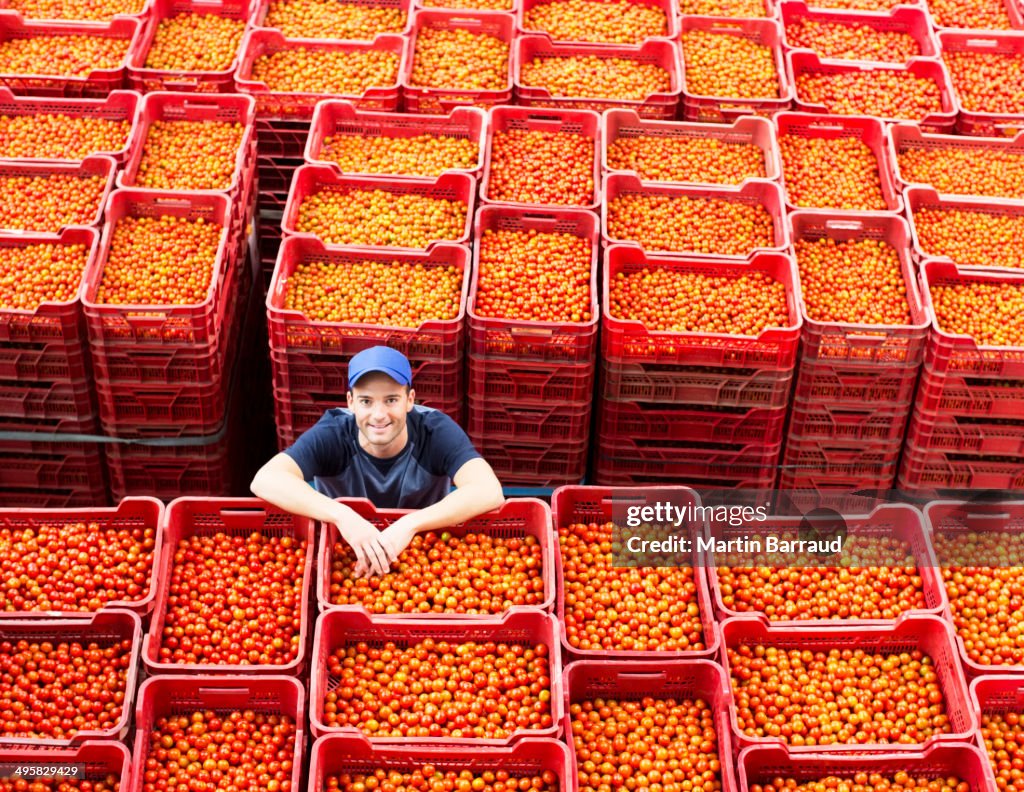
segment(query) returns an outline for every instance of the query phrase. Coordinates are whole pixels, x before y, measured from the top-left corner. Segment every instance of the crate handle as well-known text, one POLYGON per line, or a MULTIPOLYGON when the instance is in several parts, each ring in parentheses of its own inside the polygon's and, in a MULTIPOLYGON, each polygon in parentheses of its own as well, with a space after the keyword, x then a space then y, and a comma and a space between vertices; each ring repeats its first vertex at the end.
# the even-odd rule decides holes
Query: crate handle
POLYGON ((513 327, 510 331, 512 336, 527 336, 535 338, 549 338, 553 336, 553 330, 548 328, 513 327))
POLYGON ((556 116, 541 114, 529 114, 526 121, 547 124, 562 124, 564 120, 556 116))
POLYGON ((623 671, 618 673, 619 679, 628 680, 644 680, 648 679, 653 680, 660 680, 665 678, 666 674, 664 671, 648 672, 623 671))
POLYGON ((993 48, 999 45, 995 39, 973 38, 966 41, 966 46, 971 47, 993 48))
POLYGON ((157 197, 152 201, 152 205, 164 208, 180 208, 186 210, 190 210, 192 207, 192 203, 188 200, 169 197, 157 197))
POLYGON ((835 131, 839 132, 844 131, 844 127, 840 124, 829 123, 824 121, 822 122, 812 122, 808 124, 809 128, 814 130, 831 131, 835 131))
POLYGON ((888 340, 886 336, 882 336, 869 334, 849 334, 845 337, 850 341, 853 341, 858 343, 872 345, 879 345, 884 344, 888 340))
POLYGON ((976 520, 983 519, 987 520, 992 519, 1005 520, 1009 520, 1011 516, 1010 514, 1006 512, 996 514, 986 513, 970 513, 966 515, 966 519, 971 520, 976 520))
POLYGON ((222 687, 199 687, 198 694, 203 697, 209 699, 233 699, 241 696, 247 698, 251 695, 250 687, 236 687, 232 688, 222 687))
POLYGON ((835 230, 864 231, 864 225, 861 221, 855 220, 827 220, 825 224, 827 229, 835 230))

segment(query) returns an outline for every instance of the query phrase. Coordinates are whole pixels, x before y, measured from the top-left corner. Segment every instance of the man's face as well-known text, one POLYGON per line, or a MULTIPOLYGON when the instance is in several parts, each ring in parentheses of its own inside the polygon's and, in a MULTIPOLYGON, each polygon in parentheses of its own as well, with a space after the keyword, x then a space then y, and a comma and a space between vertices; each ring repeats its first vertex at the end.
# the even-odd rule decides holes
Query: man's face
POLYGON ((398 453, 405 446, 407 414, 413 409, 415 393, 412 389, 398 383, 383 373, 375 372, 361 377, 356 384, 347 394, 347 405, 355 417, 357 426, 371 453, 385 457, 398 453))

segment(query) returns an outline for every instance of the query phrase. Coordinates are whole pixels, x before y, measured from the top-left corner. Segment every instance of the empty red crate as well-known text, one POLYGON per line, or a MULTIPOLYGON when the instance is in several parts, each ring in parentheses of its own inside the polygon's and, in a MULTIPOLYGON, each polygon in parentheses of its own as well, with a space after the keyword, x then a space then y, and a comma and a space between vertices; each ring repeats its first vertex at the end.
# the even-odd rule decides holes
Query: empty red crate
POLYGON ((586 473, 590 437, 572 441, 520 441, 470 434, 471 441, 505 486, 528 486, 548 488, 582 481, 586 473))
MULTIPOLYGON (((407 42, 404 37, 388 34, 379 36, 371 42, 318 40, 288 40, 278 29, 250 29, 243 41, 241 58, 234 74, 235 91, 253 96, 257 103, 257 114, 262 119, 274 119, 309 122, 320 99, 337 98, 348 99, 361 109, 391 112, 398 110, 400 98, 399 78, 407 56, 407 42), (345 96, 337 94, 296 91, 278 91, 253 78, 253 68, 257 59, 282 51, 300 49, 310 52, 391 52, 400 59, 394 83, 369 88, 360 95, 345 96)), ((291 156, 301 156, 305 139, 291 156)))
MULTIPOLYGON (((986 111, 984 107, 965 108, 964 98, 957 84, 957 77, 950 65, 950 59, 946 56, 959 53, 1001 56, 1018 61, 1024 57, 1024 33, 1008 31, 990 31, 983 33, 976 31, 943 30, 937 34, 950 78, 958 108, 956 130, 959 134, 993 137, 1015 133, 1024 128, 1024 107, 1018 113, 1001 113, 986 111)), ((990 79, 998 82, 1000 75, 994 68, 986 71, 990 79)), ((1019 64, 1006 70, 1020 69, 1019 64)), ((993 86, 992 91, 1001 90, 993 86)))
MULTIPOLYGON (((65 74, 44 75, 7 73, 0 74, 0 84, 16 94, 29 95, 37 99, 44 96, 73 98, 84 97, 107 98, 110 93, 124 87, 127 62, 139 42, 141 23, 138 18, 120 17, 104 23, 68 21, 53 22, 24 20, 17 14, 0 14, 0 41, 28 39, 38 42, 39 49, 63 50, 59 37, 76 35, 119 40, 123 42, 124 56, 114 68, 94 68, 83 76, 72 76, 65 74), (58 43, 47 43, 48 39, 58 43)), ((67 65, 71 70, 78 70, 81 64, 70 61, 67 65)))
POLYGON ((310 237, 289 237, 282 242, 277 265, 267 298, 270 348, 275 351, 298 352, 313 355, 324 354, 350 356, 370 346, 385 345, 398 349, 412 359, 450 362, 461 359, 463 347, 462 337, 469 278, 469 249, 451 244, 437 244, 427 253, 383 250, 327 248, 317 239, 310 237), (459 315, 451 320, 431 320, 416 328, 384 327, 351 323, 317 322, 285 307, 289 281, 299 267, 310 262, 354 263, 362 260, 408 262, 430 267, 457 267, 464 273, 459 315))
MULTIPOLYGON (((779 140, 786 136, 832 140, 852 138, 859 141, 870 148, 875 157, 885 210, 898 213, 904 211, 900 185, 895 180, 893 163, 886 143, 885 124, 879 119, 868 116, 846 116, 834 115, 824 116, 808 113, 787 113, 778 113, 774 118, 779 140)), ((791 212, 801 208, 793 203, 787 190, 786 195, 786 209, 791 212)), ((837 176, 842 173, 843 162, 834 162, 837 176)), ((829 206, 828 211, 835 213, 853 211, 829 206)), ((782 185, 785 190, 785 174, 783 169, 782 185)))
MULTIPOLYGON (((1024 712, 1024 687, 1021 677, 1008 675, 994 675, 978 678, 972 681, 970 689, 972 703, 976 709, 979 720, 984 716, 1014 714, 1019 715, 1024 712)), ((989 755, 984 734, 979 730, 976 739, 976 744, 982 756, 986 758, 984 765, 986 772, 985 779, 988 789, 1005 789, 1005 778, 996 778, 995 771, 996 767, 1005 767, 1002 760, 989 755)), ((1013 760, 1015 752, 1007 751, 1013 760)))
POLYGON ((233 712, 243 713, 249 711, 276 717, 288 717, 294 726, 295 745, 289 789, 301 789, 306 725, 306 695, 301 683, 286 676, 223 676, 167 675, 147 679, 139 689, 135 719, 134 752, 132 770, 132 785, 121 792, 141 792, 145 787, 145 771, 151 750, 150 746, 158 719, 176 716, 190 716, 196 712, 212 711, 216 717, 225 719, 233 712))
POLYGON ((93 346, 112 344, 139 344, 212 345, 223 331, 221 325, 228 301, 225 291, 236 271, 236 262, 229 261, 233 247, 227 236, 233 209, 227 197, 216 193, 184 193, 174 196, 147 190, 125 189, 112 193, 106 207, 106 224, 100 246, 100 264, 93 268, 86 280, 83 303, 90 340, 93 346), (217 224, 224 229, 206 299, 198 305, 132 306, 101 304, 95 302, 116 223, 124 217, 158 217, 165 215, 217 224))
POLYGON ((175 499, 168 505, 165 519, 166 529, 164 539, 167 548, 162 556, 158 577, 159 585, 152 622, 143 645, 143 661, 149 674, 165 674, 179 672, 185 674, 297 674, 307 666, 306 641, 310 629, 309 596, 314 571, 315 533, 313 521, 286 513, 255 498, 188 497, 175 499), (195 536, 211 536, 219 533, 234 536, 247 536, 256 532, 269 537, 289 537, 297 542, 306 542, 305 559, 300 594, 295 604, 300 623, 297 655, 289 663, 277 665, 232 665, 188 664, 167 662, 160 659, 161 640, 169 606, 170 588, 175 555, 181 540, 195 536))
MULTIPOLYGON (((683 57, 682 113, 686 120, 718 123, 732 121, 747 115, 769 116, 776 112, 788 110, 793 100, 794 90, 787 74, 782 47, 783 35, 782 26, 774 19, 733 19, 720 17, 684 16, 681 25, 683 43, 690 31, 699 31, 718 36, 727 36, 748 41, 758 46, 771 49, 777 80, 777 94, 773 96, 741 97, 704 95, 693 92, 686 74, 700 67, 717 68, 706 64, 687 64, 685 42, 682 49, 683 57)), ((741 68, 747 65, 737 61, 741 68)))
POLYGON ((919 448, 908 441, 904 448, 899 475, 899 488, 916 493, 928 494, 946 490, 994 489, 1006 490, 1020 490, 1024 485, 1024 459, 1018 455, 1002 456, 934 451, 919 448))
POLYGON ((737 759, 740 792, 748 792, 756 785, 774 783, 778 779, 795 779, 798 785, 812 785, 843 779, 853 779, 859 774, 866 774, 872 779, 877 775, 890 779, 907 773, 913 779, 928 778, 933 783, 945 785, 950 777, 963 780, 967 785, 963 792, 984 792, 991 789, 986 777, 987 757, 973 745, 934 745, 922 751, 873 754, 793 755, 780 746, 753 746, 742 751, 737 759))
POLYGON ((372 619, 364 613, 336 610, 322 614, 317 623, 310 686, 310 719, 313 733, 319 736, 331 734, 358 735, 355 726, 337 727, 327 725, 324 716, 324 706, 327 694, 335 689, 340 680, 329 677, 327 660, 335 651, 357 643, 378 647, 390 642, 399 647, 412 646, 428 638, 453 644, 496 642, 547 646, 549 661, 551 725, 546 727, 515 729, 508 739, 456 737, 420 737, 384 736, 369 738, 372 744, 400 744, 405 748, 443 741, 446 745, 462 747, 507 746, 523 737, 558 737, 564 712, 561 678, 562 667, 557 635, 557 624, 553 615, 530 609, 515 609, 498 620, 476 621, 442 619, 426 622, 422 620, 386 618, 372 619))
POLYGON ((525 405, 513 402, 502 402, 470 397, 468 401, 468 413, 467 430, 475 435, 483 435, 498 441, 525 441, 577 442, 590 436, 591 401, 574 404, 525 405))
POLYGON ((898 252, 912 325, 891 326, 815 321, 808 316, 802 300, 804 357, 833 363, 874 361, 884 366, 894 364, 911 366, 918 364, 923 357, 927 340, 928 314, 920 296, 914 268, 909 255, 910 234, 907 224, 901 217, 880 215, 843 218, 824 212, 799 211, 790 215, 788 220, 794 244, 804 240, 812 241, 827 239, 840 243, 853 241, 874 240, 886 243, 898 252))
POLYGON ((1024 378, 1024 347, 979 345, 971 336, 951 334, 943 330, 936 317, 931 291, 935 286, 953 286, 971 284, 997 285, 1005 283, 1024 287, 1024 271, 962 271, 949 261, 921 261, 920 272, 924 306, 931 318, 932 325, 925 357, 925 364, 936 374, 975 376, 1010 379, 1024 378))
MULTIPOLYGON (((58 619, 40 620, 36 618, 0 621, 0 642, 16 643, 22 640, 46 642, 51 645, 50 656, 57 658, 53 645, 65 642, 76 642, 84 645, 93 644, 103 647, 119 645, 126 641, 130 642, 130 662, 127 667, 120 718, 107 729, 84 729, 76 731, 68 739, 16 737, 6 736, 0 737, 0 743, 7 749, 31 749, 36 756, 39 749, 66 748, 80 745, 89 740, 124 740, 128 734, 131 721, 133 697, 136 689, 138 669, 137 663, 142 636, 142 628, 139 615, 129 611, 114 609, 86 615, 64 616, 58 619)), ((95 700, 87 691, 84 695, 88 703, 95 700)))
POLYGON ((481 207, 476 216, 473 270, 469 296, 469 353, 480 358, 510 360, 522 362, 561 364, 592 363, 595 357, 598 316, 597 261, 599 231, 596 215, 582 210, 511 207, 492 205, 481 207), (481 316, 475 312, 480 273, 481 240, 491 232, 516 232, 546 234, 569 234, 588 240, 591 247, 590 320, 578 323, 532 321, 481 316))
POLYGON ((24 248, 40 244, 83 245, 89 250, 81 285, 73 300, 65 302, 44 302, 31 311, 9 308, 0 309, 0 342, 17 344, 47 344, 49 349, 71 356, 81 351, 82 295, 85 284, 98 267, 99 233, 91 228, 66 228, 56 236, 44 234, 20 234, 0 237, 0 248, 24 248))
MULTIPOLYGON (((431 8, 418 8, 412 15, 408 58, 403 67, 400 80, 407 113, 439 114, 451 112, 455 107, 471 105, 481 107, 512 103, 512 67, 515 32, 515 18, 512 14, 483 10, 466 10, 431 8), (464 30, 473 35, 486 35, 497 39, 505 46, 508 63, 506 80, 501 89, 472 89, 447 86, 419 86, 412 82, 420 31, 428 29, 450 31, 464 30)), ((460 79, 467 79, 463 74, 460 79)))
MULTIPOLYGON (((557 5, 560 0, 521 0, 518 4, 515 14, 517 31, 521 34, 542 35, 547 37, 557 44, 590 43, 612 45, 621 45, 623 42, 593 41, 585 39, 575 42, 570 39, 555 39, 550 32, 542 29, 531 28, 527 26, 526 15, 536 7, 546 5, 557 5)), ((679 24, 677 4, 668 0, 630 0, 631 4, 661 11, 665 18, 665 27, 663 31, 652 36, 645 37, 642 41, 634 41, 635 46, 654 38, 675 39, 679 32, 679 24)), ((623 30, 619 34, 624 36, 627 31, 623 30)), ((617 14, 624 13, 620 10, 616 10, 617 14)))
POLYGON ((25 747, 0 749, 0 763, 15 780, 9 783, 14 786, 22 779, 29 789, 33 781, 42 776, 45 770, 50 770, 50 777, 61 783, 75 779, 76 787, 81 781, 92 782, 98 786, 112 776, 125 791, 130 778, 131 755, 128 749, 118 741, 88 740, 74 747, 66 749, 47 748, 43 749, 25 747), (23 768, 21 773, 11 773, 18 766, 23 768))
POLYGON ((595 367, 589 363, 564 365, 537 363, 523 363, 470 355, 468 361, 469 397, 525 404, 536 403, 578 403, 592 398, 595 378, 595 367))
MULTIPOLYGON (((730 698, 729 683, 720 666, 708 660, 628 661, 581 660, 567 665, 562 679, 568 707, 590 701, 646 702, 650 699, 671 701, 680 704, 685 700, 700 701, 713 713, 717 755, 720 767, 715 775, 720 784, 713 787, 725 792, 736 792, 735 772, 732 751, 732 742, 725 708, 730 698)), ((584 762, 569 739, 570 745, 578 788, 579 768, 584 762)), ((567 714, 565 724, 565 735, 572 735, 573 718, 567 714)), ((600 723, 613 724, 612 719, 603 719, 600 723)), ((704 777, 704 783, 713 783, 704 777)), ((614 752, 609 759, 614 762, 614 752)))
MULTIPOLYGON (((0 166, 0 179, 48 178, 54 176, 77 176, 83 178, 99 178, 103 180, 104 186, 95 208, 95 214, 89 221, 79 225, 98 226, 101 221, 106 200, 113 186, 118 164, 108 155, 91 155, 79 163, 63 162, 40 162, 27 160, 3 162, 0 166)), ((63 226, 58 229, 48 228, 33 228, 13 229, 13 231, 43 234, 58 233, 71 226, 63 226)))
POLYGON ((966 681, 955 652, 951 625, 934 615, 906 615, 890 626, 867 625, 854 630, 830 627, 796 625, 772 628, 763 620, 751 617, 727 618, 720 626, 724 648, 723 657, 726 673, 731 676, 728 650, 737 650, 741 646, 773 646, 781 652, 796 650, 818 652, 849 650, 875 654, 896 654, 918 650, 932 659, 949 724, 949 732, 929 738, 923 743, 852 743, 821 745, 791 745, 776 737, 754 737, 740 731, 735 703, 729 705, 729 716, 735 745, 740 749, 752 746, 784 746, 791 756, 839 753, 894 752, 900 755, 927 747, 969 741, 977 727, 977 717, 970 702, 966 681))
MULTIPOLYGON (((465 522, 444 529, 455 537, 462 537, 471 533, 508 539, 530 537, 536 539, 542 553, 542 565, 536 574, 544 581, 542 599, 532 606, 550 612, 555 600, 556 583, 555 574, 557 546, 551 532, 551 511, 544 501, 531 498, 513 498, 507 500, 498 509, 487 512, 465 522)), ((362 606, 342 606, 335 604, 332 595, 335 545, 343 541, 335 524, 324 522, 320 537, 317 598, 321 612, 336 609, 366 613, 362 606)), ((342 502, 378 529, 384 529, 410 511, 397 509, 378 509, 369 500, 360 498, 344 498, 342 502)), ((387 614, 389 618, 409 617, 419 619, 468 619, 472 620, 493 619, 496 615, 478 614, 418 612, 406 614, 399 613, 387 614)))
MULTIPOLYGON (((153 124, 163 122, 192 122, 237 124, 245 128, 236 156, 230 183, 216 192, 224 192, 241 201, 247 200, 249 190, 245 189, 251 179, 255 164, 252 154, 255 141, 255 103, 251 96, 233 95, 199 96, 194 94, 157 92, 146 95, 143 100, 135 145, 117 181, 119 187, 137 187, 139 169, 146 146, 148 135, 153 124)), ((186 191, 145 188, 151 192, 179 194, 186 191)))
POLYGON ((908 442, 921 449, 1002 456, 1024 456, 1024 423, 962 416, 950 416, 918 410, 911 419, 907 434, 908 442))
MULTIPOLYGON (((876 555, 877 562, 871 566, 902 568, 912 565, 921 579, 920 588, 924 597, 924 608, 897 613, 896 620, 905 614, 931 614, 941 618, 948 604, 943 582, 928 535, 928 530, 920 510, 906 504, 884 504, 873 509, 870 514, 844 512, 836 516, 834 524, 826 515, 821 538, 833 538, 829 527, 841 527, 844 548, 839 559, 823 559, 818 563, 802 561, 803 554, 744 551, 719 554, 709 549, 707 566, 711 595, 720 618, 749 615, 766 619, 772 627, 814 624, 820 627, 858 628, 865 625, 880 626, 891 625, 895 620, 848 618, 822 619, 800 615, 789 620, 769 618, 765 612, 752 608, 747 610, 726 606, 718 568, 731 564, 741 569, 764 566, 797 569, 808 572, 821 571, 821 589, 840 579, 838 567, 858 569, 856 550, 847 549, 849 540, 893 540, 903 543, 907 550, 892 548, 876 555)), ((808 538, 805 532, 808 527, 814 532, 814 521, 804 517, 780 517, 773 514, 766 520, 755 520, 738 527, 719 521, 713 524, 710 535, 715 543, 741 540, 760 541, 762 548, 766 537, 775 536, 787 541, 808 538)), ((777 589, 771 586, 777 596, 792 597, 781 586, 777 589)), ((752 591, 755 597, 761 596, 761 591, 752 591)), ((800 596, 798 589, 792 596, 800 596)))
MULTIPOLYGON (((100 151, 91 153, 108 155, 122 164, 132 147, 142 98, 138 93, 126 91, 113 91, 101 99, 72 99, 31 96, 15 96, 9 88, 0 85, 0 116, 64 116, 75 119, 94 119, 128 123, 129 129, 122 146, 114 151, 100 151)), ((47 161, 78 162, 82 160, 63 159, 47 161)))
MULTIPOLYGON (((910 75, 918 79, 931 81, 938 87, 941 108, 936 111, 922 111, 921 115, 913 118, 881 118, 884 122, 915 121, 923 128, 939 133, 952 131, 957 110, 948 73, 939 59, 916 58, 903 65, 883 65, 875 63, 852 61, 824 61, 815 53, 804 51, 790 51, 786 57, 795 90, 794 107, 801 112, 833 114, 825 105, 815 103, 801 97, 799 78, 805 74, 815 75, 842 74, 874 72, 878 74, 880 90, 888 90, 883 87, 892 75, 910 75)), ((853 112, 835 114, 844 115, 864 115, 859 110, 844 104, 853 112)))
POLYGON ((815 401, 822 403, 870 404, 879 402, 892 403, 909 403, 913 396, 920 369, 919 365, 879 365, 880 361, 868 361, 863 364, 843 361, 836 363, 823 362, 813 358, 801 358, 798 365, 797 381, 794 395, 796 399, 815 401))
POLYGON ((670 120, 674 118, 683 85, 680 57, 677 42, 651 39, 638 47, 591 44, 553 44, 547 35, 519 35, 513 45, 513 69, 516 103, 525 106, 591 110, 598 112, 618 108, 632 109, 644 118, 670 120), (669 75, 670 83, 668 92, 652 94, 642 99, 623 99, 611 97, 572 97, 555 95, 547 87, 523 83, 522 68, 537 59, 581 57, 580 56, 656 65, 669 75))
MULTIPOLYGON (((884 15, 870 16, 843 9, 811 10, 803 0, 786 0, 779 5, 783 32, 782 44, 787 51, 811 50, 795 46, 786 36, 787 27, 804 23, 823 25, 833 25, 850 28, 855 27, 866 27, 878 34, 895 33, 907 35, 913 38, 919 50, 913 57, 938 58, 940 51, 939 44, 930 26, 930 21, 924 8, 908 6, 897 6, 884 15)), ((892 59, 879 57, 877 61, 893 63, 892 59)), ((883 49, 879 54, 886 54, 883 49)))
MULTIPOLYGON (((387 177, 359 177, 342 175, 332 166, 303 165, 295 171, 282 221, 283 232, 287 235, 298 235, 314 238, 312 234, 297 230, 300 206, 310 197, 321 192, 330 192, 341 194, 356 192, 381 191, 396 195, 414 194, 437 200, 459 202, 466 207, 466 218, 464 228, 460 236, 454 239, 432 240, 428 245, 427 249, 440 242, 456 244, 468 243, 471 235, 476 183, 471 175, 464 173, 448 173, 431 180, 394 179, 387 177)), ((387 246, 388 250, 399 252, 416 252, 423 249, 387 246)), ((351 245, 352 248, 366 248, 370 245, 351 245)))
POLYGON ((325 792, 336 787, 327 781, 342 775, 371 777, 379 770, 408 774, 419 773, 428 764, 441 774, 461 774, 467 771, 477 777, 489 773, 508 772, 510 788, 518 788, 520 778, 535 777, 548 772, 555 774, 557 790, 571 790, 572 769, 569 752, 564 743, 551 739, 524 737, 509 748, 405 745, 399 746, 375 745, 364 737, 344 734, 331 734, 320 738, 312 747, 308 792, 325 792))
MULTIPOLYGON (((601 136, 601 165, 609 174, 620 173, 641 177, 636 170, 616 170, 610 162, 608 154, 609 148, 617 140, 635 138, 685 139, 707 141, 709 146, 720 145, 726 148, 730 146, 756 146, 763 154, 764 179, 775 181, 781 176, 781 166, 774 128, 769 120, 756 117, 743 117, 726 126, 717 124, 707 124, 688 122, 665 122, 642 119, 636 111, 625 109, 610 109, 603 114, 601 136)), ((709 179, 704 183, 715 184, 719 183, 709 179)))
POLYGON ((605 250, 603 277, 602 354, 605 360, 617 364, 640 363, 672 363, 691 366, 752 367, 790 371, 795 367, 800 335, 799 286, 793 259, 787 255, 772 253, 755 253, 746 262, 680 257, 649 257, 642 249, 628 245, 613 245, 605 250), (754 273, 766 275, 785 287, 785 300, 789 317, 786 327, 766 327, 756 337, 717 333, 651 331, 640 321, 615 317, 610 313, 612 283, 618 276, 663 269, 696 276, 742 278, 754 273))
POLYGON ((783 429, 788 412, 786 408, 767 409, 711 408, 703 410, 668 405, 628 401, 615 401, 604 399, 599 403, 598 430, 604 436, 614 438, 621 437, 649 440, 660 438, 672 441, 681 441, 738 444, 752 442, 777 443, 783 439, 783 429))
MULTIPOLYGON (((309 25, 305 30, 314 29, 322 29, 322 23, 315 19, 308 20, 303 18, 304 11, 301 7, 289 8, 289 3, 284 0, 256 0, 250 18, 251 27, 280 29, 266 22, 272 5, 277 5, 282 22, 288 21, 297 28, 304 28, 303 22, 309 25)), ((338 5, 345 6, 397 10, 405 21, 400 29, 394 29, 386 32, 396 34, 405 34, 409 31, 412 0, 344 0, 338 5)), ((342 39, 352 39, 344 29, 331 29, 328 34, 317 38, 342 39)), ((293 35, 288 38, 310 38, 307 36, 293 35)), ((371 38, 386 31, 380 31, 369 38, 371 38)))
POLYGON ((623 174, 612 174, 605 177, 604 200, 601 208, 602 238, 606 246, 619 243, 641 246, 636 240, 613 238, 609 229, 609 204, 621 195, 635 194, 683 199, 715 200, 724 203, 736 203, 763 208, 771 217, 773 243, 765 247, 755 247, 740 254, 732 255, 713 252, 648 250, 648 254, 691 256, 733 261, 747 260, 752 254, 763 252, 783 252, 789 244, 782 191, 777 184, 766 182, 747 182, 742 187, 698 186, 676 185, 662 183, 642 182, 635 176, 623 174))
MULTIPOLYGON (((552 508, 555 532, 579 523, 585 524, 614 522, 619 529, 626 525, 633 508, 640 514, 661 504, 669 504, 686 511, 685 523, 678 526, 691 540, 703 534, 703 520, 696 520, 694 509, 702 504, 699 497, 691 487, 662 484, 643 488, 571 485, 559 487, 552 495, 552 508)), ((643 652, 628 650, 584 650, 570 646, 565 631, 564 575, 561 554, 557 555, 558 571, 558 592, 555 609, 558 620, 563 650, 574 657, 589 660, 627 660, 631 663, 640 660, 714 659, 720 651, 720 640, 706 579, 702 570, 705 563, 705 555, 692 540, 688 551, 684 551, 693 569, 697 604, 706 649, 689 652, 643 652)))
POLYGON ((880 402, 833 402, 807 401, 798 397, 794 401, 791 409, 790 436, 804 440, 835 440, 845 442, 863 441, 871 445, 881 442, 902 441, 908 415, 912 405, 909 399, 904 403, 880 402))
POLYGON ((651 364, 618 364, 606 361, 600 372, 599 396, 604 399, 620 401, 654 402, 667 405, 702 405, 710 407, 780 408, 788 405, 793 378, 793 371, 761 370, 753 368, 723 369, 651 364))
MULTIPOLYGON (((160 501, 150 498, 137 497, 123 499, 117 506, 82 510, 53 509, 44 511, 38 509, 18 508, 0 511, 0 532, 36 531, 40 526, 85 522, 98 525, 102 529, 114 529, 126 534, 138 530, 152 532, 154 537, 153 557, 154 563, 144 591, 137 599, 129 601, 113 601, 106 604, 103 609, 114 608, 128 610, 144 616, 152 609, 156 593, 156 572, 162 556, 164 506, 160 501)), ((40 616, 26 612, 4 614, 11 617, 40 616)))
MULTIPOLYGON (((593 188, 590 202, 566 206, 566 208, 584 208, 594 210, 600 204, 601 166, 599 157, 600 141, 600 118, 595 112, 583 110, 545 109, 504 106, 490 108, 482 181, 480 188, 481 199, 488 202, 533 208, 556 206, 556 204, 537 204, 523 201, 507 200, 491 195, 491 179, 493 148, 496 133, 506 134, 513 132, 539 132, 578 136, 588 139, 592 145, 592 162, 591 167, 593 188)), ((517 163, 517 167, 521 169, 523 163, 517 163)))
MULTIPOLYGON (((475 107, 456 107, 446 115, 433 116, 398 113, 382 113, 358 110, 351 102, 326 100, 319 103, 314 113, 304 155, 305 163, 338 168, 337 164, 325 158, 324 148, 330 138, 355 137, 362 139, 390 138, 397 141, 427 135, 437 138, 466 140, 476 144, 479 155, 472 167, 451 169, 476 174, 483 166, 488 124, 488 118, 484 111, 475 107)), ((424 178, 423 174, 391 174, 393 178, 424 178)))

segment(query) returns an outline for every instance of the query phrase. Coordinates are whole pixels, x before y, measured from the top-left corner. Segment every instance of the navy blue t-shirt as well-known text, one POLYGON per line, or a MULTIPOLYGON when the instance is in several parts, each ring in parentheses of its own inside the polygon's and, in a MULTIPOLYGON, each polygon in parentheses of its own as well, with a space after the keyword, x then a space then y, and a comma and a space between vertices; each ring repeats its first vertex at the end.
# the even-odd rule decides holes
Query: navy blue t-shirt
POLYGON ((452 477, 465 463, 480 456, 463 430, 446 413, 416 404, 407 417, 408 443, 396 456, 386 459, 375 458, 360 447, 358 427, 351 412, 343 408, 329 409, 321 419, 284 452, 296 462, 306 480, 313 480, 316 490, 330 497, 366 497, 379 508, 417 509, 432 505, 445 497, 450 490, 452 477))

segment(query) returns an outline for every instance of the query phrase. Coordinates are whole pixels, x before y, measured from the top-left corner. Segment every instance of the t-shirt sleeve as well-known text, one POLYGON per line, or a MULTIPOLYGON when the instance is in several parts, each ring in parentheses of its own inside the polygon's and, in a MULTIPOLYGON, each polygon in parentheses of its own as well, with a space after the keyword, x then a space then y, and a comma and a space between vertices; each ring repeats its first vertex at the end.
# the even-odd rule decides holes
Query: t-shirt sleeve
POLYGON ((337 474, 348 465, 350 458, 349 451, 342 439, 337 421, 332 418, 331 414, 327 413, 315 425, 298 437, 294 443, 283 452, 295 461, 307 482, 318 476, 331 476, 337 474))
POLYGON ((444 413, 438 411, 432 414, 431 438, 429 466, 435 473, 442 474, 452 478, 465 463, 481 456, 463 430, 454 420, 444 413))

